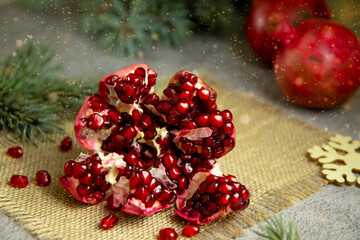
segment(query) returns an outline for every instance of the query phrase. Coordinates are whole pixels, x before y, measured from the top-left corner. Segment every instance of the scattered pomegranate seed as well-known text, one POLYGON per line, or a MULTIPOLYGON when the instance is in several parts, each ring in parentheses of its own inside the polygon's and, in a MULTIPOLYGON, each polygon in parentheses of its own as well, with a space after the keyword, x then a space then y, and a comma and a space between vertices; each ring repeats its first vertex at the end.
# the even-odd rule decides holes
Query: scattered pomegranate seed
POLYGON ((10 183, 12 187, 19 188, 26 188, 24 187, 28 186, 28 177, 23 175, 13 175, 10 179, 10 183))
POLYGON ((173 228, 164 228, 159 231, 159 239, 162 240, 176 240, 178 238, 178 234, 176 232, 173 228))
POLYGON ((61 142, 60 147, 61 151, 65 152, 70 150, 72 147, 72 141, 70 137, 68 136, 69 137, 65 137, 61 142))
POLYGON ((107 216, 101 220, 100 225, 101 228, 106 230, 109 229, 113 228, 119 221, 119 219, 116 215, 112 214, 111 214, 107 216))
POLYGON ((45 170, 39 170, 36 174, 36 181, 38 186, 49 186, 51 182, 51 177, 49 173, 45 170))
POLYGON ((185 227, 182 232, 182 236, 187 237, 189 238, 194 236, 198 234, 200 231, 199 227, 195 225, 189 225, 185 227))
POLYGON ((13 158, 21 158, 23 155, 23 149, 19 146, 15 146, 17 147, 10 147, 7 152, 8 155, 13 158))

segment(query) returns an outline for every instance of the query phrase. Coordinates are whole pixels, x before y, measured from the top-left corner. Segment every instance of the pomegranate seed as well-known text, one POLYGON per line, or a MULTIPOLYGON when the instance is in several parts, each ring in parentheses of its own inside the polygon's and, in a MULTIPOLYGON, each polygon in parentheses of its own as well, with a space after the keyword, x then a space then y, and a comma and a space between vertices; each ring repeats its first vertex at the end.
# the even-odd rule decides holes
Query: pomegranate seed
POLYGON ((115 215, 113 214, 111 214, 107 216, 101 220, 100 225, 101 228, 107 230, 112 228, 119 222, 119 218, 115 215))
POLYGON ((229 136, 229 135, 233 134, 234 130, 234 126, 233 123, 229 122, 227 122, 222 128, 222 130, 224 134, 229 136))
POLYGON ((10 183, 12 187, 19 188, 26 188, 24 187, 28 186, 28 177, 23 175, 13 175, 10 179, 10 183))
POLYGON ((227 183, 225 182, 224 182, 220 184, 219 187, 219 192, 223 194, 231 194, 231 193, 233 189, 233 187, 227 183))
POLYGON ((168 153, 164 155, 163 158, 163 163, 166 168, 172 168, 176 166, 177 165, 177 161, 175 157, 172 154, 168 153))
POLYGON ((137 188, 133 196, 137 199, 142 200, 140 201, 144 201, 146 198, 148 194, 146 187, 147 186, 143 186, 138 188, 137 188))
POLYGON ((79 163, 75 163, 72 170, 73 172, 73 176, 78 179, 84 176, 87 170, 87 166, 83 164, 79 163))
POLYGON ((180 86, 180 90, 182 91, 186 91, 193 92, 194 90, 194 85, 190 82, 186 82, 184 83, 180 86))
POLYGON ((122 118, 120 114, 117 110, 113 109, 112 109, 110 110, 109 110, 108 114, 109 120, 111 124, 118 124, 122 122, 122 118))
POLYGON ((92 114, 88 121, 88 127, 93 130, 99 130, 103 128, 105 124, 104 118, 99 114, 97 113, 93 113, 95 114, 92 114))
POLYGON ((145 73, 146 73, 145 69, 141 67, 139 67, 135 69, 134 73, 139 76, 141 77, 145 77, 145 73))
POLYGON ((211 126, 218 127, 222 127, 224 125, 223 118, 221 114, 214 114, 210 115, 210 123, 213 125, 211 126))
POLYGON ((136 89, 135 91, 135 86, 131 84, 126 84, 123 89, 124 93, 128 95, 129 96, 131 96, 135 93, 136 89))
POLYGON ((164 228, 159 231, 159 239, 162 240, 176 240, 178 238, 178 234, 176 233, 175 229, 171 228, 164 228))
POLYGON ((87 172, 83 177, 79 179, 79 182, 85 185, 89 185, 93 182, 94 178, 92 173, 88 172, 87 172))
POLYGON ((136 136, 137 132, 136 129, 130 126, 125 126, 123 130, 123 134, 126 139, 132 139, 136 136))
POLYGON ((118 206, 115 205, 113 196, 111 196, 107 199, 107 203, 106 207, 110 210, 115 211, 120 211, 122 206, 121 204, 118 206))
POLYGON ((223 117, 225 123, 230 122, 232 121, 233 117, 232 113, 228 110, 223 110, 225 111, 221 111, 223 112, 221 113, 223 117))
POLYGON ((118 81, 119 77, 120 76, 114 75, 110 75, 112 76, 107 77, 105 81, 105 83, 109 85, 113 85, 118 81))
POLYGON ((185 227, 182 231, 182 236, 187 237, 189 238, 194 236, 196 235, 200 232, 200 228, 198 226, 194 225, 189 225, 185 227))
POLYGON ((179 114, 183 114, 189 109, 189 105, 188 103, 180 102, 176 105, 176 108, 177 112, 181 113, 179 114))
POLYGON ((181 170, 177 167, 173 167, 175 168, 168 169, 168 173, 171 179, 177 179, 181 174, 181 170))
POLYGON ((196 118, 196 123, 201 127, 207 127, 209 124, 210 123, 209 116, 205 114, 206 115, 202 115, 196 118))
POLYGON ((10 157, 15 158, 21 158, 23 155, 23 149, 19 146, 15 146, 17 147, 10 147, 7 151, 7 153, 10 157))
POLYGON ((65 152, 70 150, 72 147, 72 141, 70 137, 68 137, 70 136, 66 137, 61 141, 60 146, 61 151, 65 152))
POLYGON ((36 181, 38 186, 49 186, 51 182, 51 177, 49 173, 45 170, 39 170, 38 172, 37 170, 36 177, 36 181))
POLYGON ((188 91, 184 91, 180 93, 180 101, 185 102, 189 102, 192 98, 192 94, 188 91))
POLYGON ((148 85, 150 86, 154 86, 156 83, 156 78, 154 77, 148 77, 148 85))
POLYGON ((76 189, 77 193, 81 196, 84 197, 88 197, 90 195, 91 191, 92 190, 90 186, 85 185, 81 184, 79 184, 76 189))
POLYGON ((204 101, 209 99, 210 95, 210 91, 204 88, 203 88, 199 90, 198 90, 197 94, 200 100, 204 101))
POLYGON ((102 166, 101 161, 97 160, 95 160, 92 165, 91 168, 91 170, 94 176, 99 176, 101 174, 102 170, 102 166))
POLYGON ((157 77, 157 73, 153 70, 152 69, 148 69, 148 76, 151 77, 157 77))
POLYGON ((70 160, 66 162, 64 166, 64 171, 66 176, 71 176, 73 173, 73 167, 75 163, 75 161, 74 160, 70 160))

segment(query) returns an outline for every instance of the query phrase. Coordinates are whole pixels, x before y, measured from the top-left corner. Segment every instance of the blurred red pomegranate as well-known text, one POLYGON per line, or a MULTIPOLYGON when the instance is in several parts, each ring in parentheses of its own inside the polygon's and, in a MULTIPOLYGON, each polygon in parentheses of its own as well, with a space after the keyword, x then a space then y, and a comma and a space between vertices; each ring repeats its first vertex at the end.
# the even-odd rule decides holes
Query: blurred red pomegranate
POLYGON ((277 80, 284 94, 292 101, 302 106, 320 109, 327 109, 337 106, 345 101, 352 96, 360 84, 360 45, 357 36, 347 28, 339 24, 330 21, 319 19, 313 19, 300 24, 296 29, 296 36, 289 46, 284 50, 279 53, 275 61, 274 68, 277 80))
POLYGON ((275 57, 276 53, 288 45, 295 36, 295 27, 306 20, 313 18, 330 18, 330 12, 326 3, 324 0, 254 0, 246 21, 245 32, 250 45, 256 54, 267 64, 272 65, 275 57))

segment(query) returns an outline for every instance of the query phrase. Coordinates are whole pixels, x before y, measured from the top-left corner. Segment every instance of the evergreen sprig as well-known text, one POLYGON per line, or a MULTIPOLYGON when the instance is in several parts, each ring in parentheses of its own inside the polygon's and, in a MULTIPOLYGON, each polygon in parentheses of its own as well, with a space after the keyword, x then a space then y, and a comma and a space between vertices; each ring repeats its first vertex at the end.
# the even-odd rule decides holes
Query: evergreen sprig
POLYGON ((284 226, 284 221, 281 214, 279 218, 275 217, 271 219, 265 219, 265 221, 266 225, 260 225, 260 230, 261 228, 262 232, 257 231, 253 231, 262 239, 279 240, 300 240, 300 236, 297 227, 294 228, 294 225, 292 221, 289 224, 288 229, 284 226))
POLYGON ((108 53, 130 56, 137 54, 141 50, 153 45, 163 45, 176 46, 183 42, 186 34, 189 30, 188 12, 183 2, 179 1, 152 0, 150 1, 133 0, 125 1, 115 0, 105 1, 98 0, 91 2, 83 6, 86 10, 82 18, 82 25, 86 33, 98 40, 108 53))
POLYGON ((37 139, 42 140, 51 140, 50 134, 56 131, 62 131, 60 122, 65 114, 72 117, 80 107, 85 95, 92 91, 96 90, 95 84, 89 81, 82 85, 81 84, 71 85, 67 80, 59 80, 57 74, 61 67, 52 63, 55 53, 46 46, 30 43, 15 51, 13 55, 8 56, 4 61, 0 63, 0 131, 4 131, 15 134, 19 138, 24 141, 29 141, 35 144, 37 139), (56 99, 49 98, 51 93, 55 93, 56 99))

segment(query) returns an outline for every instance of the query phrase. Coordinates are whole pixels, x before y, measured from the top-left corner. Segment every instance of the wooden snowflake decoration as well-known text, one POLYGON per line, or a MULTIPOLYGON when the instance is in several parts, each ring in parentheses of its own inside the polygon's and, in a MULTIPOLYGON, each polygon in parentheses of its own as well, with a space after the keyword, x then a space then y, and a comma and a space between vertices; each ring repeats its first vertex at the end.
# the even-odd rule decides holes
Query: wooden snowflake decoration
POLYGON ((312 160, 317 160, 322 166, 322 173, 328 181, 337 183, 341 185, 346 181, 347 184, 352 184, 356 181, 356 185, 360 187, 360 177, 356 178, 354 172, 360 172, 360 141, 354 140, 350 137, 346 136, 336 135, 333 137, 331 137, 328 143, 321 146, 314 146, 308 150, 309 155, 312 160))

